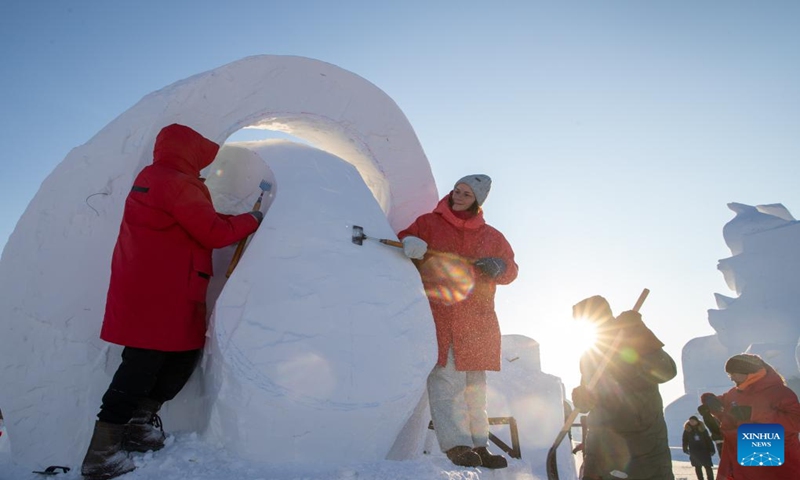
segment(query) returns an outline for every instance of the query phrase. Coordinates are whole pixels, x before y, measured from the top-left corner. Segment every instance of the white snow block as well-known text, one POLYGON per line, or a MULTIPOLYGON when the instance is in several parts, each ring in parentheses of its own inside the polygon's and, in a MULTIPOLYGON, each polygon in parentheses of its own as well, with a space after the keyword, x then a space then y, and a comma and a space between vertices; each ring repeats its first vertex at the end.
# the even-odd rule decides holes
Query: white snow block
POLYGON ((436 357, 435 335, 430 310, 416 269, 398 248, 379 244, 377 238, 396 238, 381 209, 354 167, 331 154, 297 144, 270 141, 259 147, 250 146, 269 164, 278 190, 262 224, 216 303, 205 371, 212 419, 206 437, 245 457, 260 462, 343 465, 384 459, 409 416, 414 411, 436 357), (352 242, 353 224, 361 225, 368 237, 360 247, 352 242))

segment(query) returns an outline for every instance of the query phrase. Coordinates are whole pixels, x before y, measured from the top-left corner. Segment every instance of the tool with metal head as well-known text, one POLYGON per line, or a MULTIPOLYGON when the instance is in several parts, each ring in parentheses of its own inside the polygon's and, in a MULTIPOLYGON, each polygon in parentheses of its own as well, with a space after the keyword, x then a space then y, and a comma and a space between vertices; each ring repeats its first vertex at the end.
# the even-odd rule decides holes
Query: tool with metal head
MULTIPOLYGON (((352 243, 359 245, 363 245, 363 240, 373 238, 365 235, 363 231, 363 227, 354 225, 352 235, 352 243)), ((399 248, 403 248, 402 242, 394 240, 386 239, 374 239, 381 243, 399 248)))
MULTIPOLYGON (((239 241, 226 273, 226 278, 229 278, 239 261, 242 255, 249 236, 239 241)), ((259 185, 261 192, 251 211, 255 211, 260 210, 264 194, 272 189, 272 185, 263 178, 259 185)))

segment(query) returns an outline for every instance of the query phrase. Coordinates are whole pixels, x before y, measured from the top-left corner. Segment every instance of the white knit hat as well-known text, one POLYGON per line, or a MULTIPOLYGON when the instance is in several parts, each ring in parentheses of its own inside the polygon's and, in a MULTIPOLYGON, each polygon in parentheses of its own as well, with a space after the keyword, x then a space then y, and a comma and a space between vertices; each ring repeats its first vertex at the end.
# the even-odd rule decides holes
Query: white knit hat
POLYGON ((480 174, 471 174, 473 175, 468 175, 462 178, 455 183, 454 187, 460 184, 467 184, 472 190, 479 206, 483 204, 487 197, 491 187, 492 180, 488 175, 480 174))

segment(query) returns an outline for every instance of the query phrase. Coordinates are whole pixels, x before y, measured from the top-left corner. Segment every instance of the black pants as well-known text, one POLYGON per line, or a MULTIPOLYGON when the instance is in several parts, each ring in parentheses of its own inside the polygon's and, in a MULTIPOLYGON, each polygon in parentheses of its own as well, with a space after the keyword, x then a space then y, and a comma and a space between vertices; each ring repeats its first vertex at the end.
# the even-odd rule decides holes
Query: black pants
POLYGON ((703 480, 703 468, 705 468, 707 478, 704 480, 714 480, 713 470, 711 466, 694 466, 696 474, 698 480, 703 480))
POLYGON ((122 362, 116 372, 107 391, 103 396, 100 412, 97 417, 100 421, 117 424, 125 424, 131 419, 136 408, 141 400, 147 398, 163 403, 174 398, 184 386, 190 377, 200 356, 201 350, 194 350, 178 352, 167 352, 129 347, 125 347, 122 353, 122 362))

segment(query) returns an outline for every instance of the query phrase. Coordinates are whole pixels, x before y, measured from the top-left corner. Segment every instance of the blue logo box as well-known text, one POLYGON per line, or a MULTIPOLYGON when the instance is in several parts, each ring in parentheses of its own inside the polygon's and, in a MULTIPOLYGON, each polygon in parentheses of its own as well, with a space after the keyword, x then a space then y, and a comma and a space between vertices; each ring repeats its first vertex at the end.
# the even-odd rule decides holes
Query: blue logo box
POLYGON ((779 424, 743 424, 738 427, 737 455, 739 464, 743 466, 781 466, 784 461, 784 427, 779 424))

